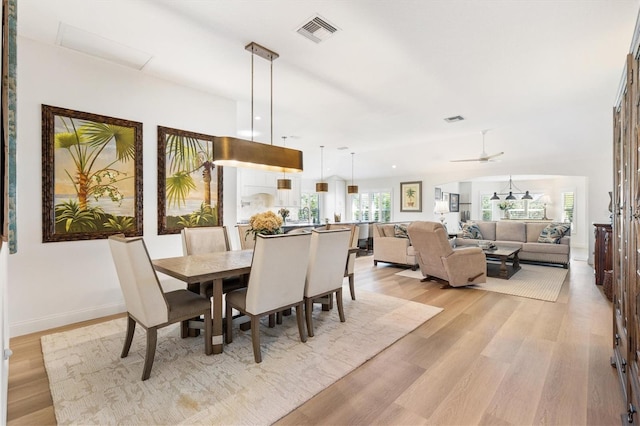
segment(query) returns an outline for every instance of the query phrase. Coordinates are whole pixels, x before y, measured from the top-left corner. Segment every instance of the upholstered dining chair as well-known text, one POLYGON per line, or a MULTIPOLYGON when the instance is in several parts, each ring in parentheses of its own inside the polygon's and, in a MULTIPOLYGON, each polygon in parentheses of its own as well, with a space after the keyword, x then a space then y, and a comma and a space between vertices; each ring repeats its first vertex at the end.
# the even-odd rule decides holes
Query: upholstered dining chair
MULTIPOLYGON (((239 289, 226 294, 226 316, 230 319, 233 308, 250 317, 253 348, 255 363, 262 362, 260 343, 260 318, 269 315, 291 308, 295 307, 299 333, 301 342, 306 342, 307 338, 304 329, 304 319, 303 315, 305 278, 309 257, 311 233, 301 234, 257 235, 256 239, 252 265, 247 288, 239 289)), ((232 321, 226 321, 226 343, 232 343, 232 321)))
POLYGON ((145 359, 142 375, 142 381, 149 379, 154 359, 157 342, 157 330, 168 325, 186 320, 196 316, 204 315, 205 321, 205 352, 208 356, 213 353, 212 342, 211 304, 210 299, 185 289, 163 292, 147 250, 144 241, 141 237, 133 238, 126 238, 122 235, 109 236, 109 244, 126 305, 128 318, 126 336, 121 355, 121 359, 127 356, 133 339, 136 323, 141 325, 145 329, 147 334, 145 359))
MULTIPOLYGON (((184 255, 193 255, 225 251, 229 251, 230 247, 227 228, 223 226, 218 226, 214 227, 199 227, 183 228, 181 231, 182 242, 184 255)), ((223 294, 236 289, 246 286, 246 281, 244 277, 233 277, 223 279, 223 294)), ((211 281, 211 285, 207 287, 207 295, 212 297, 212 287, 213 283, 211 281)), ((195 285, 191 290, 198 293, 199 285, 195 285)))
MULTIPOLYGON (((355 292, 354 273, 355 267, 356 251, 348 254, 344 275, 344 277, 348 278, 350 290, 351 299, 356 301, 355 292)), ((358 246, 360 227, 359 225, 349 224, 340 225, 338 224, 332 224, 326 229, 342 229, 346 228, 351 230, 350 244, 349 247, 357 250, 358 246)))
POLYGON ((247 231, 252 227, 248 224, 239 224, 237 226, 239 237, 241 249, 253 249, 255 245, 255 240, 252 234, 247 234, 247 231))
POLYGON ((310 337, 314 336, 313 323, 313 306, 314 300, 327 296, 331 299, 335 293, 339 316, 341 322, 345 321, 342 296, 342 291, 345 263, 351 238, 350 229, 342 229, 319 231, 313 230, 311 236, 311 243, 308 266, 306 276, 304 294, 307 331, 310 337))
POLYGON ((408 234, 415 251, 418 264, 425 280, 431 277, 439 278, 448 282, 449 286, 456 287, 486 282, 486 257, 483 251, 478 247, 465 248, 454 250, 449 243, 447 231, 441 222, 414 221, 407 228, 408 234))

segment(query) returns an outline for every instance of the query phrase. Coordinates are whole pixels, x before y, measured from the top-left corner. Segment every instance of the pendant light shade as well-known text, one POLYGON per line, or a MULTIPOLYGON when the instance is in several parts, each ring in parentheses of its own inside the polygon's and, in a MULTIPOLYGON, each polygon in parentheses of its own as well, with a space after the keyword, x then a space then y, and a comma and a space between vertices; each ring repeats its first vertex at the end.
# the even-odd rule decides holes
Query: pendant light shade
POLYGON ((324 182, 323 177, 323 152, 324 146, 320 146, 321 150, 321 181, 316 183, 316 192, 328 192, 328 183, 324 182))
POLYGON ((352 158, 352 174, 351 185, 347 185, 347 193, 350 194, 358 194, 358 186, 353 184, 354 178, 353 180, 354 172, 354 154, 356 154, 352 152, 351 154, 352 158))
POLYGON ((244 47, 252 54, 251 61, 251 141, 232 137, 214 137, 213 145, 214 149, 213 162, 217 165, 236 167, 246 167, 272 171, 294 173, 303 171, 303 156, 301 151, 273 145, 273 61, 279 57, 277 53, 253 42, 244 47), (253 141, 254 100, 253 96, 254 58, 255 54, 270 62, 271 78, 271 144, 266 144, 253 141))
POLYGON ((529 191, 525 191, 525 195, 521 198, 524 200, 532 200, 533 198, 529 193, 529 191))
POLYGON ((516 200, 516 197, 511 193, 513 192, 509 192, 509 195, 504 199, 509 200, 516 200))
MULTIPOLYGON (((280 190, 291 190, 292 188, 292 184, 291 180, 286 178, 286 172, 283 171, 283 178, 281 179, 277 179, 277 189, 280 190)), ((286 136, 283 136, 283 148, 285 147, 286 143, 286 136)))
POLYGON ((489 199, 492 200, 500 200, 499 195, 498 197, 497 192, 494 192, 493 196, 489 199))

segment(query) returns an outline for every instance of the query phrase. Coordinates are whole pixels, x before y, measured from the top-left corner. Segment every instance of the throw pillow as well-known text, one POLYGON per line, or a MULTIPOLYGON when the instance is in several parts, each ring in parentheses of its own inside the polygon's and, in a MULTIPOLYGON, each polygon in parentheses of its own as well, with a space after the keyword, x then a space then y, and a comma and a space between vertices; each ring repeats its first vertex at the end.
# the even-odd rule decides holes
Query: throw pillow
POLYGON ((394 236, 398 238, 409 238, 407 231, 407 226, 405 225, 399 224, 401 225, 396 224, 395 226, 394 224, 394 236))
POLYGON ((462 239, 483 239, 482 234, 477 224, 473 222, 468 222, 463 225, 462 230, 462 239))
POLYGON ((561 224, 553 223, 548 225, 542 230, 538 239, 538 243, 554 243, 559 244, 560 240, 564 235, 570 228, 570 224, 561 224))

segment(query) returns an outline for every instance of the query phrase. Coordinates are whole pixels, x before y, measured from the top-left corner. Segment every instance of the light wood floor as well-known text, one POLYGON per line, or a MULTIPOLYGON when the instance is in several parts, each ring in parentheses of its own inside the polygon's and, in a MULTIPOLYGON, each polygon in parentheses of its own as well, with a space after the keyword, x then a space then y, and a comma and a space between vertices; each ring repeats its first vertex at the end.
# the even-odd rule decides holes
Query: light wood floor
MULTIPOLYGON (((469 289, 442 289, 440 284, 395 276, 398 269, 382 264, 374 267, 370 256, 357 259, 356 281, 357 288, 442 307, 444 311, 279 421, 281 425, 320 424, 400 424, 409 425, 432 424, 470 425, 474 424, 509 425, 547 424, 558 425, 619 425, 623 403, 615 369, 610 366, 611 344, 611 305, 593 279, 593 270, 585 262, 573 261, 558 301, 553 303, 469 289)), ((8 415, 9 425, 30 424, 56 424, 39 339, 45 332, 11 339, 12 355, 9 374, 8 415)), ((89 323, 62 328, 67 330, 89 323)))

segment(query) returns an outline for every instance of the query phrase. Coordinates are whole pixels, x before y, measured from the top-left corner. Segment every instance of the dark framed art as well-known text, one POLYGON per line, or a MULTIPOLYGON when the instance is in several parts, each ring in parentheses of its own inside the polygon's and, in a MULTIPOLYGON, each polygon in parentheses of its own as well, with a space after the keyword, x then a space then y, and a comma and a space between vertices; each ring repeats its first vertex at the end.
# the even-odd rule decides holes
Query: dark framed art
POLYGON ((455 193, 450 193, 449 200, 449 211, 452 212, 459 212, 459 194, 455 193))
POLYGON ((400 209, 401 212, 422 212, 422 181, 417 181, 413 182, 400 182, 400 198, 401 202, 400 209))
POLYGON ((435 189, 434 199, 437 201, 441 200, 442 198, 442 193, 441 188, 437 187, 435 189))
POLYGON ((42 140, 43 242, 102 239, 114 234, 123 233, 127 236, 139 236, 143 233, 142 166, 142 123, 46 105, 42 105, 42 140))
POLYGON ((223 222, 223 168, 213 164, 213 136, 182 130, 158 126, 158 234, 171 234, 180 233, 182 228, 202 226, 221 226, 223 222))

